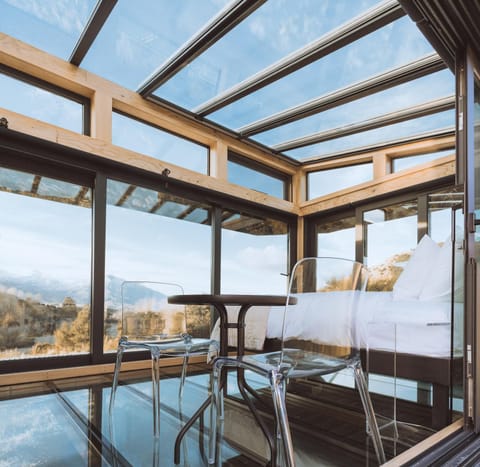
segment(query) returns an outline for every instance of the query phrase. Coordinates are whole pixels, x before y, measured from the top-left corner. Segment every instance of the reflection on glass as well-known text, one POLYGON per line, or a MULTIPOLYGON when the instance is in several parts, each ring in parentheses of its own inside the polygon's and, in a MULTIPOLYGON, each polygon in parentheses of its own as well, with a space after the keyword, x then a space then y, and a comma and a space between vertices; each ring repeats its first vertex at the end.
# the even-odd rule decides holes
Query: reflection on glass
MULTIPOLYGON (((479 79, 475 76, 474 87, 474 159, 475 173, 480 174, 480 83, 479 79)), ((480 220, 480 183, 475 183, 475 210, 476 218, 480 220)), ((475 253, 476 259, 480 261, 480 226, 477 225, 475 235, 475 253)))
POLYGON ((97 2, 96 0, 88 0, 44 1, 40 2, 30 1, 0 0, 0 27, 1 31, 36 47, 46 51, 63 59, 68 60, 97 2))
POLYGON ((308 188, 307 199, 311 199, 329 194, 342 189, 351 187, 370 180, 373 178, 373 163, 362 164, 318 171, 308 173, 308 188))
POLYGON ((428 195, 428 217, 429 233, 430 237, 440 245, 452 239, 452 221, 454 210, 461 208, 463 205, 463 192, 456 188, 452 187, 451 189, 433 193, 428 195))
POLYGON ((407 63, 432 52, 432 48, 409 17, 404 17, 384 27, 293 73, 210 115, 211 119, 227 127, 238 128, 264 117, 320 96, 387 70, 407 63))
POLYGON ((168 0, 137 0, 118 2, 82 63, 84 68, 130 89, 135 89, 185 42, 225 5, 229 0, 182 0, 181 2, 168 0))
POLYGON ((336 138, 324 142, 286 151, 286 154, 294 158, 299 159, 310 157, 323 156, 333 153, 352 150, 358 148, 372 145, 383 144, 389 141, 396 140, 402 138, 410 138, 427 132, 449 128, 453 129, 455 122, 455 110, 451 110, 406 121, 359 133, 344 137, 336 138))
POLYGON ((2 262, 0 273, 0 359, 35 357, 88 352, 90 339, 91 215, 91 189, 54 179, 13 170, 0 168, 0 200, 2 241, 0 247, 2 262))
POLYGON ((336 128, 340 128, 382 115, 445 97, 454 95, 455 91, 454 77, 449 69, 438 72, 353 101, 322 112, 256 135, 253 138, 266 145, 273 145, 311 134, 336 128))
POLYGON ((83 132, 83 105, 61 96, 0 73, 0 87, 2 91, 0 94, 0 107, 2 107, 27 116, 36 119, 79 133, 83 132))
POLYGON ((367 210, 363 215, 364 249, 364 264, 368 265, 370 273, 368 289, 379 291, 391 291, 403 268, 417 244, 417 201, 413 200, 376 209, 372 212, 367 210), (381 210, 383 215, 378 215, 381 210))
POLYGON ((155 94, 186 108, 192 109, 223 91, 316 39, 375 4, 377 0, 365 0, 353 2, 346 0, 319 3, 315 0, 288 1, 280 0, 269 0, 191 63, 186 66, 176 75, 157 90, 155 94))
POLYGON ((445 150, 427 154, 411 156, 399 158, 394 158, 392 161, 392 172, 396 172, 410 168, 423 163, 430 162, 435 160, 446 156, 455 154, 455 150, 449 149, 450 150, 445 150))
POLYGON ((285 294, 287 286, 287 281, 284 274, 288 272, 288 225, 283 222, 268 218, 254 217, 233 211, 224 211, 222 223, 221 288, 222 293, 252 293, 285 294))
MULTIPOLYGON (((124 280, 172 282, 181 285, 187 293, 206 293, 210 292, 211 260, 211 226, 209 206, 170 194, 135 185, 108 179, 107 188, 105 318, 105 328, 104 351, 116 351, 119 334, 119 321, 121 313, 121 285, 124 280)), ((210 325, 210 307, 187 307, 188 320, 196 331, 206 328, 210 325)))
POLYGON ((316 226, 317 240, 317 256, 337 257, 355 260, 355 216, 350 216, 330 221, 322 222, 316 226))
POLYGON ((67 466, 103 465, 106 461, 89 440, 86 435, 73 420, 72 414, 67 412, 64 405, 56 394, 48 394, 0 401, 0 417, 2 421, 0 432, 2 439, 0 446, 0 462, 2 466, 67 466))
POLYGON ((205 147, 142 122, 122 115, 117 113, 113 113, 112 124, 112 140, 114 144, 118 145, 137 152, 148 155, 157 159, 206 174, 208 169, 208 148, 205 147))
POLYGON ((231 160, 228 160, 228 181, 232 183, 250 188, 269 195, 284 199, 285 197, 285 181, 279 178, 267 174, 231 160))

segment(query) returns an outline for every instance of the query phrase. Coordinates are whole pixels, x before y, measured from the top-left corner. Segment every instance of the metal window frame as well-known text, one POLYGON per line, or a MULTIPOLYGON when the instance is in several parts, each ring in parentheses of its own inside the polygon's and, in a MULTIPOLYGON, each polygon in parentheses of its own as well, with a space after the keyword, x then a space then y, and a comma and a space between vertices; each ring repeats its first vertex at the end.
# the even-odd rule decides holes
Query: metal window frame
POLYGON ((136 92, 143 96, 148 96, 164 83, 175 75, 197 57, 214 44, 244 19, 266 2, 266 0, 235 0, 220 12, 202 29, 185 43, 165 62, 150 76, 140 85, 136 92))
POLYGON ((88 136, 91 134, 91 104, 90 99, 67 90, 39 78, 34 77, 23 72, 0 63, 0 73, 1 73, 11 78, 41 89, 81 105, 82 107, 82 134, 88 136))
POLYGON ((74 65, 79 66, 95 40, 98 34, 110 15, 118 0, 99 0, 95 7, 74 48, 68 61, 74 65))
POLYGON ((340 160, 346 156, 354 156, 386 149, 394 148, 397 146, 406 144, 432 140, 449 136, 455 136, 455 127, 450 127, 410 136, 381 142, 366 146, 359 147, 326 154, 313 156, 302 159, 302 167, 308 168, 308 166, 317 162, 323 161, 340 160))
POLYGON ((292 183, 292 177, 256 161, 251 160, 232 150, 228 150, 227 160, 241 166, 278 180, 283 183, 283 199, 287 200, 287 201, 291 199, 292 183))
MULTIPOLYGON (((106 225, 106 180, 112 179, 170 193, 211 206, 212 218, 212 241, 221 247, 221 242, 218 237, 221 227, 221 216, 215 217, 214 212, 221 213, 222 209, 235 210, 255 217, 266 216, 286 223, 289 231, 288 240, 290 249, 287 260, 292 264, 292 252, 296 251, 296 234, 297 216, 278 209, 268 208, 251 201, 212 191, 207 188, 191 184, 116 161, 103 159, 95 155, 47 141, 0 126, 0 149, 2 156, 2 166, 32 173, 38 170, 44 175, 84 184, 88 182, 94 190, 92 213, 92 252, 91 347, 90 354, 58 356, 0 361, 0 373, 10 373, 70 367, 113 362, 116 354, 109 352, 103 352, 104 299, 106 225)), ((220 264, 221 252, 217 251, 212 257, 212 288, 214 292, 220 290, 220 264)), ((130 361, 148 358, 148 352, 136 352, 126 356, 126 360, 130 361)))
MULTIPOLYGON (((185 136, 167 129, 163 128, 156 124, 151 122, 132 115, 114 108, 113 108, 111 112, 117 114, 129 119, 145 125, 165 133, 169 134, 178 138, 184 140, 201 147, 205 148, 207 153, 206 164, 206 170, 205 174, 209 175, 210 169, 210 147, 206 144, 201 143, 185 136)), ((168 162, 165 161, 167 166, 168 162)), ((185 169, 192 170, 187 168, 185 169)))
POLYGON ((455 108, 455 96, 448 96, 388 113, 356 123, 350 124, 335 128, 315 133, 305 136, 280 143, 272 146, 276 151, 287 151, 319 143, 376 129, 414 119, 453 109, 455 108))
POLYGON ((343 47, 405 15, 404 11, 396 0, 387 0, 379 5, 358 16, 351 21, 335 29, 311 43, 244 80, 195 108, 193 112, 201 116, 207 115, 303 67, 343 47))
POLYGON ((345 87, 298 105, 243 126, 236 130, 243 136, 251 136, 277 127, 339 106, 396 86, 442 70, 447 67, 438 54, 433 53, 405 65, 391 69, 383 73, 375 75, 345 87))

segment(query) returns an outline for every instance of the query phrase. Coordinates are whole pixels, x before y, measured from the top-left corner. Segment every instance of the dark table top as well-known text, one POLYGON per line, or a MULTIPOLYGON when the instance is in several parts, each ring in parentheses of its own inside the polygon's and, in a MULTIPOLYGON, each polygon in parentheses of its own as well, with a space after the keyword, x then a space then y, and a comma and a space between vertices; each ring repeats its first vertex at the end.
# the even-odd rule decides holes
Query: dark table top
MULTIPOLYGON (((287 295, 274 295, 252 294, 187 294, 183 295, 168 296, 168 302, 174 304, 186 304, 209 305, 214 305, 218 304, 226 306, 231 305, 272 306, 280 306, 285 305, 287 299, 287 295)), ((294 304, 296 303, 296 299, 291 296, 289 303, 294 304)))

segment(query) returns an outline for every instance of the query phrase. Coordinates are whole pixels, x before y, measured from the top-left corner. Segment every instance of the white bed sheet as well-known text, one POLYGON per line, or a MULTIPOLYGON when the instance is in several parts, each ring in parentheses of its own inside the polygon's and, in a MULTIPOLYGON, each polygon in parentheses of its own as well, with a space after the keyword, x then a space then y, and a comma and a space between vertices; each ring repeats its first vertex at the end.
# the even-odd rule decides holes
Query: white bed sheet
MULTIPOLYGON (((357 318, 358 333, 361 347, 366 348, 429 356, 440 357, 447 357, 452 355, 451 342, 451 333, 452 329, 451 318, 451 303, 447 301, 394 300, 392 292, 366 292, 363 296, 357 318)), ((319 312, 315 317, 312 313, 307 323, 296 323, 302 325, 303 329, 297 331, 300 338, 322 329, 329 335, 331 340, 337 342, 340 337, 335 335, 334 330, 342 332, 341 319, 337 313, 329 317, 319 312)), ((266 338, 281 338, 284 307, 271 307, 265 332, 266 338)), ((453 355, 461 354, 463 342, 463 303, 454 303, 454 344, 453 355)), ((256 313, 253 308, 250 313, 256 313)))

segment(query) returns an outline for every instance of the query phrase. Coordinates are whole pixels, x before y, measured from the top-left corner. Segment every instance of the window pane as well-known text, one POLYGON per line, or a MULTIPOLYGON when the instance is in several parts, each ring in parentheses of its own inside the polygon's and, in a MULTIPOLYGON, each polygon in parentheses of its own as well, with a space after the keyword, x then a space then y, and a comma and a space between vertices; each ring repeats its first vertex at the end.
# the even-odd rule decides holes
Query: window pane
POLYGON ((385 71, 391 68, 405 64, 434 51, 433 49, 412 21, 406 16, 312 63, 210 115, 209 118, 227 127, 238 128, 252 122, 319 96, 385 71))
POLYGON ((0 107, 67 129, 79 133, 83 133, 83 106, 79 103, 63 97, 35 86, 0 73, 0 87, 2 91, 0 94, 0 107))
POLYGON ((0 244, 2 263, 0 274, 0 359, 35 357, 89 352, 90 332, 91 231, 91 189, 47 177, 1 168, 0 173, 0 200, 2 240, 0 244))
POLYGON ((396 172, 410 168, 423 163, 430 162, 443 157, 450 155, 455 155, 455 149, 450 149, 448 150, 440 151, 432 153, 399 158, 394 158, 392 161, 392 172, 396 172))
POLYGON ((373 166, 371 163, 365 164, 337 168, 308 173, 308 199, 312 199, 318 197, 346 188, 348 188, 372 179, 373 175, 373 166))
POLYGON ((65 0, 61 1, 49 0, 44 0, 40 2, 11 0, 0 0, 0 31, 66 60, 69 58, 97 2, 96 0, 65 0))
POLYGON ((436 193, 432 193, 428 195, 428 211, 429 233, 430 237, 438 243, 441 244, 452 239, 452 222, 453 210, 463 207, 463 192, 456 188, 452 188, 436 193))
POLYGON ((118 145, 137 152, 148 155, 157 159, 206 174, 208 170, 208 148, 205 147, 147 124, 117 113, 113 113, 112 128, 112 140, 114 144, 118 145))
POLYGON ((82 63, 82 67, 130 89, 135 89, 157 68, 226 4, 229 0, 184 0, 180 1, 164 0, 136 0, 118 2, 82 63))
POLYGON ((355 260, 355 217, 353 216, 331 221, 323 222, 317 225, 316 229, 317 235, 317 256, 327 256, 338 257, 355 260))
POLYGON ((288 225, 280 221, 266 218, 256 218, 236 212, 225 211, 223 215, 222 228, 221 283, 221 293, 253 293, 284 294, 287 289, 287 279, 283 274, 288 273, 288 225))
POLYGON ((370 268, 369 286, 370 290, 391 291, 403 268, 417 244, 417 220, 418 216, 417 201, 413 200, 398 204, 392 205, 369 211, 364 212, 363 217, 364 233, 365 237, 364 242, 365 247, 364 256, 364 263, 370 268))
MULTIPOLYGON (((211 241, 210 208, 205 205, 147 188, 108 179, 107 190, 106 268, 105 308, 106 314, 104 351, 116 350, 119 329, 118 325, 121 303, 121 285, 124 280, 171 282, 181 285, 187 293, 209 293, 211 272, 211 241)), ((210 314, 200 313, 197 317, 207 321, 196 325, 208 327, 210 323, 210 314)))
POLYGON ((281 179, 271 176, 254 169, 230 160, 228 162, 228 181, 235 184, 239 185, 273 196, 284 199, 285 197, 285 181, 281 179))
POLYGON ((365 131, 349 136, 342 137, 292 150, 286 152, 286 154, 296 159, 300 159, 312 157, 324 156, 339 152, 350 151, 354 149, 372 145, 383 144, 390 141, 403 138, 410 138, 420 134, 448 128, 453 130, 455 122, 455 111, 451 110, 390 125, 379 128, 373 130, 365 131))
POLYGON ((269 0, 245 19, 218 42, 214 44, 199 57, 185 67, 176 75, 157 90, 155 94, 184 107, 191 109, 214 96, 316 39, 375 4, 378 0, 367 0, 352 2, 348 0, 339 0, 332 2, 269 0))
POLYGON ((304 136, 337 128, 342 128, 373 118, 434 100, 455 95, 455 87, 454 76, 450 70, 444 70, 439 72, 399 85, 381 92, 378 92, 305 118, 253 136, 253 138, 266 145, 274 145, 304 136))

